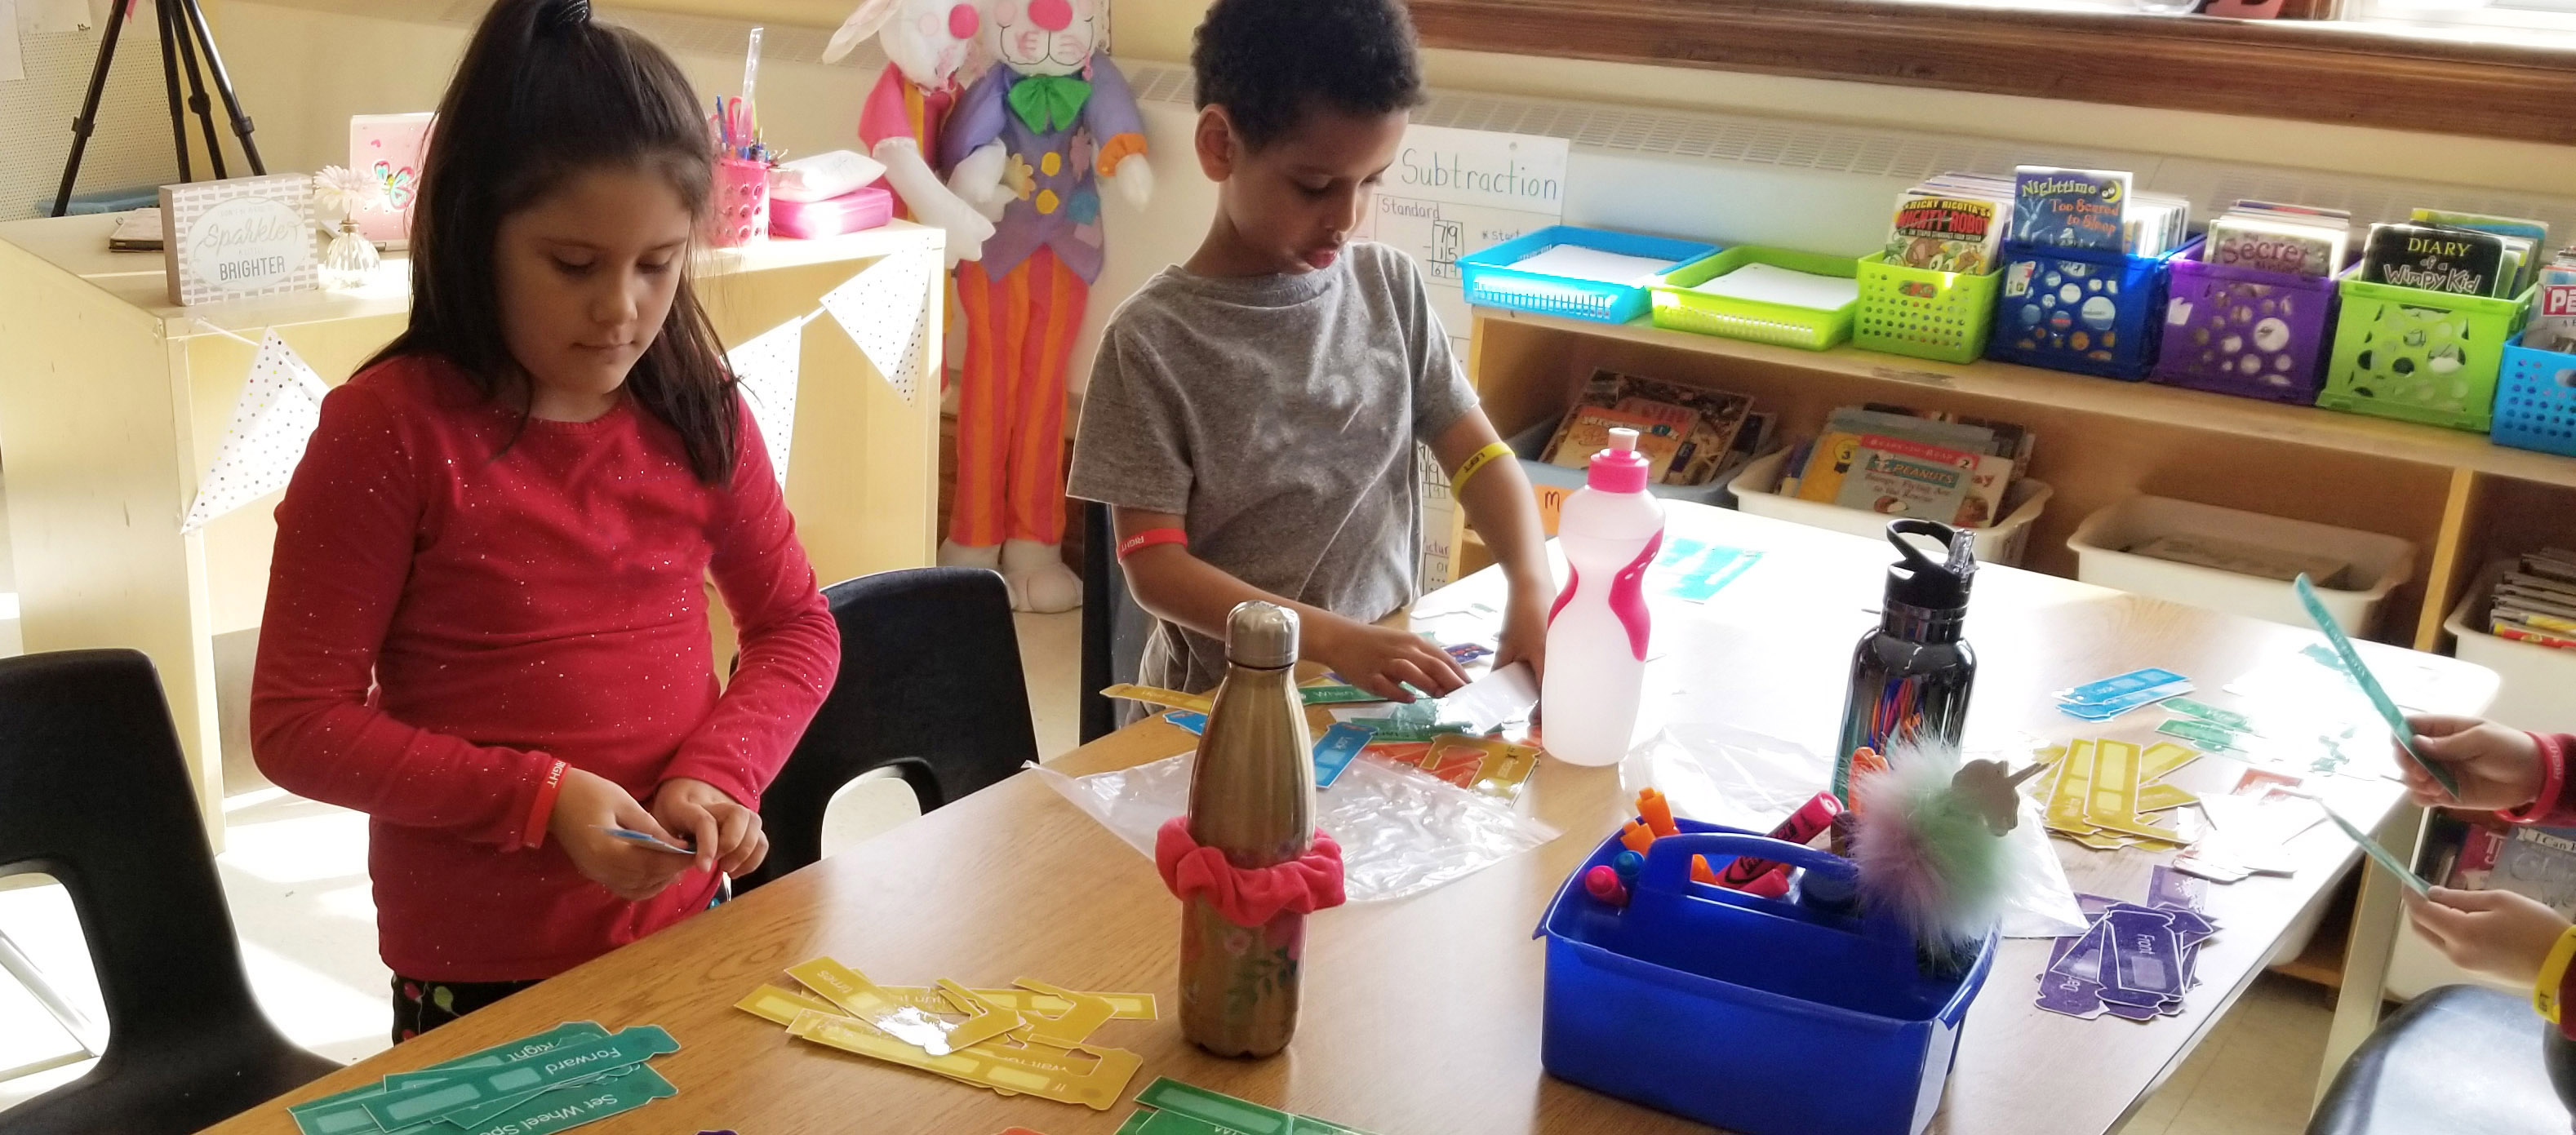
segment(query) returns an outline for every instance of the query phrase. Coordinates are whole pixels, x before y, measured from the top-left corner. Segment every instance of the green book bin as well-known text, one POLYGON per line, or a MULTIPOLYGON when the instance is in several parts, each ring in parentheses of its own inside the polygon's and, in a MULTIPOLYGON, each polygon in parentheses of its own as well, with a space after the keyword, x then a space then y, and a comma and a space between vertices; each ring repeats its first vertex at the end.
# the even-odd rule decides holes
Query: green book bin
POLYGON ((1862 349, 1959 364, 1971 363, 1983 356, 1994 317, 2002 273, 1967 274, 1921 269, 1887 263, 1883 253, 1863 258, 1858 265, 1859 301, 1853 332, 1854 344, 1862 349))
POLYGON ((1657 327, 1820 351, 1828 349, 1850 338, 1857 301, 1829 310, 1711 295, 1691 289, 1750 264, 1764 264, 1816 275, 1854 278, 1858 269, 1853 258, 1741 245, 1666 274, 1651 290, 1651 319, 1657 327))
POLYGON ((2347 278, 2341 286, 2342 305, 2326 380, 2316 404, 2327 408, 2477 432, 2489 431, 2503 353, 2527 320, 2532 293, 2512 299, 2459 295, 2347 278))

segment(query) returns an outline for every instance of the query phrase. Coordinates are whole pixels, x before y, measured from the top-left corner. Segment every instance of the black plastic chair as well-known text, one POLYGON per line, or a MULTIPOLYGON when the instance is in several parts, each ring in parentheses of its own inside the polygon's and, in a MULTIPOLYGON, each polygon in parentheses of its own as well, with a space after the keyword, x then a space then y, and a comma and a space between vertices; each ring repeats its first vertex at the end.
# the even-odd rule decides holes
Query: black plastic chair
POLYGON ((2342 1068, 2306 1128, 2307 1135, 2405 1135, 2453 1131, 2481 1135, 2569 1135, 2571 1106, 2576 1106, 2576 1048, 2534 1014, 2528 997, 2476 986, 2456 985, 2432 990, 2410 1002, 2380 1024, 2342 1068))
POLYGON ((841 634, 841 661, 835 685, 763 799, 760 814, 772 848, 761 869, 736 883, 738 889, 752 888, 820 860, 824 812, 835 792, 876 768, 895 769, 912 789, 926 813, 1013 775, 1038 754, 1008 591, 1001 575, 982 569, 936 567, 885 572, 838 583, 823 590, 841 634))
POLYGON ((92 1072, 0 1114, 0 1135, 185 1135, 225 1119, 341 1067, 286 1041, 252 996, 177 734, 151 663, 137 651, 103 650, 43 654, 0 660, 0 875, 40 872, 60 880, 69 892, 99 977, 109 1029, 106 1048, 92 1072))
POLYGON ((1096 503, 1085 504, 1084 586, 1080 718, 1080 741, 1086 744, 1120 728, 1119 703, 1098 693, 1111 685, 1135 682, 1140 671, 1141 658, 1154 621, 1133 599, 1115 553, 1117 539, 1109 507, 1096 503))

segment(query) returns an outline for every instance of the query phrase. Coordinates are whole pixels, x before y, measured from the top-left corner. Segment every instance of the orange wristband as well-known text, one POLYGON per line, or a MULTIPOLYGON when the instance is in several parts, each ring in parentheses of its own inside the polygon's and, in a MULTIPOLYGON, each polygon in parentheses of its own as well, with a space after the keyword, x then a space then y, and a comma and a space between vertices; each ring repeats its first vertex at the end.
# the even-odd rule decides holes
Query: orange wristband
POLYGON ((560 759, 554 760, 537 789, 522 836, 522 846, 531 848, 540 846, 547 831, 552 810, 558 797, 568 765, 560 759))
POLYGON ((1117 549, 1117 558, 1123 561, 1142 549, 1161 544, 1180 545, 1186 547, 1187 537, 1183 530, 1176 528, 1160 528, 1140 532, 1121 542, 1117 549))

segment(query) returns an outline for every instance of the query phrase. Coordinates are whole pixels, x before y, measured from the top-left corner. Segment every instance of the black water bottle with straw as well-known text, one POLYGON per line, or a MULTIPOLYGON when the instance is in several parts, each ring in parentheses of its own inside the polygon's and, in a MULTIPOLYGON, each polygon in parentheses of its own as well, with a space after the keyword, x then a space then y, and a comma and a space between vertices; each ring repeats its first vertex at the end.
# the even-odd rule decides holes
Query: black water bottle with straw
POLYGON ((1972 532, 1936 522, 1904 518, 1888 524, 1887 535, 1901 557, 1888 571, 1881 624, 1860 639, 1855 652, 1832 786, 1835 796, 1849 804, 1855 752, 1867 748, 1886 758, 1891 744, 1944 745, 1956 751, 1962 743, 1976 667, 1975 657, 1962 632, 1976 565, 1972 532), (1935 560, 1909 536, 1936 540, 1947 554, 1935 560))

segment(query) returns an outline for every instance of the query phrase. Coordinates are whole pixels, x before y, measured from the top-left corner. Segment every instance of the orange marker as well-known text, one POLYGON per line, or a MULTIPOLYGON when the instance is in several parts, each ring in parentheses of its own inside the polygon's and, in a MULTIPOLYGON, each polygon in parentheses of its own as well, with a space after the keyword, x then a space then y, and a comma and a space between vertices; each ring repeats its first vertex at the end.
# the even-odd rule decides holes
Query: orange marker
POLYGON ((1859 795, 1855 788, 1864 778, 1890 771, 1886 759, 1870 747, 1863 747, 1855 750, 1852 757, 1848 784, 1854 787, 1847 789, 1849 797, 1844 803, 1846 812, 1856 815, 1859 811, 1859 795))
POLYGON ((1853 770, 1856 774, 1865 772, 1874 774, 1888 771, 1888 765, 1885 759, 1872 748, 1862 747, 1854 751, 1852 763, 1853 770))
POLYGON ((1657 836, 1641 822, 1631 821, 1624 825, 1621 834, 1621 841, 1625 847, 1642 855, 1646 854, 1657 836))
POLYGON ((1692 878, 1694 882, 1713 886, 1719 884, 1719 878, 1702 855, 1693 855, 1692 860, 1692 878))
POLYGON ((1669 801, 1656 789, 1649 787, 1638 791, 1637 802, 1640 816, 1658 838, 1679 835, 1669 801))

